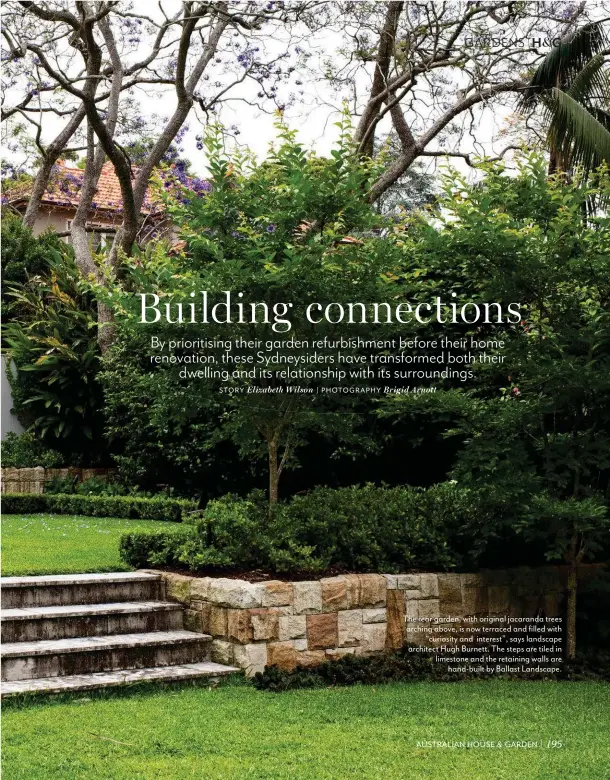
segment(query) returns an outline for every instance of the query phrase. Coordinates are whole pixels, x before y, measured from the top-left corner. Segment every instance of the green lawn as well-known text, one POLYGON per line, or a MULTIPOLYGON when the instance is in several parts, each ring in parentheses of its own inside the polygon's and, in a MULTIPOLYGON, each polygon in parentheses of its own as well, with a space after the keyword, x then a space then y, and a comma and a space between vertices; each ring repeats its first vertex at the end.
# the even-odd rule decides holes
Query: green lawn
POLYGON ((264 693, 244 684, 224 684, 215 689, 188 687, 105 696, 85 695, 78 699, 30 703, 20 708, 9 702, 3 713, 4 780, 138 780, 194 778, 312 780, 406 780, 413 777, 440 780, 587 780, 608 778, 608 736, 610 732, 610 689, 602 683, 484 681, 455 683, 421 683, 290 692, 281 694, 264 693), (541 747, 455 748, 418 746, 418 741, 539 741, 541 747), (547 747, 548 739, 562 742, 562 747, 547 747))
POLYGON ((153 521, 42 514, 26 515, 4 515, 2 519, 2 575, 6 576, 130 570, 119 558, 118 547, 120 536, 127 531, 166 528, 175 528, 177 524, 153 521))

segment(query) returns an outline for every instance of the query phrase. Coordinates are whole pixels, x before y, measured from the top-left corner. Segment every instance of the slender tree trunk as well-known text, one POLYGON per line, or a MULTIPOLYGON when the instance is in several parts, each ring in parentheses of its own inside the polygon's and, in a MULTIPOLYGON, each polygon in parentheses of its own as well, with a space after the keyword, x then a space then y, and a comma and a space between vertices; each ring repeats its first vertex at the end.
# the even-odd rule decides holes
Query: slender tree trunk
POLYGON ((565 657, 568 662, 573 661, 576 655, 576 618, 577 596, 577 565, 573 557, 568 564, 567 583, 566 627, 566 640, 565 657))
POLYGON ((43 195, 47 188, 53 167, 66 148, 66 146, 82 122, 85 116, 85 108, 81 105, 66 125, 46 149, 33 184, 23 221, 24 225, 31 229, 34 225, 38 215, 43 195))
POLYGON ((280 473, 278 467, 278 445, 277 438, 268 439, 268 453, 269 475, 269 503, 270 509, 278 503, 279 491, 279 483, 280 473))

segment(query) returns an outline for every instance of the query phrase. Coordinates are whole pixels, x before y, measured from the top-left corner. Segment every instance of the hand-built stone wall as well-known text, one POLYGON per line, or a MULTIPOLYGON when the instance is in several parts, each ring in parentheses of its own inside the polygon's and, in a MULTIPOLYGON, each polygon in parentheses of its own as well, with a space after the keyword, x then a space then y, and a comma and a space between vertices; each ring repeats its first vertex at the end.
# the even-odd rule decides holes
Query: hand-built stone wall
POLYGON ((41 467, 25 468, 14 468, 9 467, 0 469, 0 478, 1 492, 12 494, 43 494, 45 484, 56 478, 63 479, 69 477, 79 482, 87 480, 94 477, 103 481, 109 481, 116 472, 116 469, 98 468, 81 468, 77 467, 61 468, 45 468, 41 467))
POLYGON ((566 567, 551 566, 537 569, 485 570, 476 574, 432 573, 410 574, 351 574, 309 581, 272 581, 253 583, 237 579, 203 577, 199 578, 163 572, 167 598, 186 604, 185 628, 212 635, 212 661, 239 666, 250 676, 272 663, 289 670, 297 665, 309 666, 347 654, 369 654, 399 648, 407 640, 418 643, 419 618, 483 616, 535 617, 538 613, 553 618, 561 614, 566 582, 566 567))

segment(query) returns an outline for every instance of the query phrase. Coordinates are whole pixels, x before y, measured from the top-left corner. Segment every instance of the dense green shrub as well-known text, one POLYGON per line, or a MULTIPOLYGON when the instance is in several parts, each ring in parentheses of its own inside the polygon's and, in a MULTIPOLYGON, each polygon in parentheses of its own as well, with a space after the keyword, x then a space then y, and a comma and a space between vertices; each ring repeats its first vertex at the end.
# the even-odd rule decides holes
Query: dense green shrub
POLYGON ((40 512, 98 517, 110 517, 130 519, 143 519, 180 522, 184 519, 185 514, 196 509, 195 502, 180 499, 146 498, 134 496, 85 496, 73 494, 4 494, 2 504, 4 514, 28 514, 40 512))
POLYGON ((13 432, 8 432, 5 439, 2 443, 2 467, 25 468, 32 468, 37 467, 52 468, 62 466, 64 462, 63 457, 60 453, 45 446, 33 433, 28 431, 18 435, 13 432))
POLYGON ((280 573, 310 572, 320 573, 332 568, 353 571, 399 572, 411 568, 442 570, 452 569, 462 561, 457 549, 460 525, 466 512, 472 511, 468 495, 449 484, 435 486, 426 491, 410 488, 378 488, 372 485, 357 486, 335 490, 322 487, 277 506, 270 516, 263 493, 255 493, 245 500, 230 495, 210 502, 187 536, 171 540, 168 546, 150 536, 145 540, 123 537, 122 552, 125 561, 134 566, 155 565, 181 565, 193 571, 214 567, 257 569, 280 573), (151 557, 145 557, 144 545, 150 544, 151 557))
MULTIPOLYGON (((478 671, 448 672, 448 664, 435 661, 433 652, 411 651, 409 645, 405 645, 399 651, 369 656, 347 655, 341 658, 328 661, 313 667, 298 666, 290 671, 281 669, 274 665, 266 667, 264 671, 256 674, 253 679, 254 686, 260 690, 279 692, 296 689, 363 684, 376 685, 394 682, 437 681, 442 682, 455 682, 468 679, 480 679, 496 677, 497 673, 483 673, 478 671)), ((607 653, 601 652, 595 655, 581 655, 573 664, 567 664, 556 678, 572 680, 592 679, 597 680, 610 680, 610 658, 607 653)), ((546 675, 525 673, 500 676, 515 678, 520 676, 530 679, 542 679, 546 675)))
POLYGON ((14 409, 20 421, 51 447, 60 451, 71 465, 91 465, 107 462, 106 445, 103 434, 104 418, 102 389, 98 379, 100 352, 97 340, 96 306, 86 287, 69 245, 47 233, 35 238, 28 229, 9 220, 6 230, 3 218, 3 239, 6 232, 11 238, 5 264, 3 303, 6 315, 3 319, 3 346, 14 368, 8 376, 11 386, 14 409))
POLYGON ((126 534, 121 539, 119 548, 121 556, 135 568, 144 568, 152 566, 180 566, 180 561, 174 556, 181 548, 181 544, 193 535, 193 527, 185 524, 178 526, 174 531, 143 531, 126 534))
POLYGON ((432 653, 422 652, 409 652, 409 645, 397 651, 374 656, 357 656, 349 655, 322 663, 314 667, 297 666, 294 670, 289 671, 273 666, 266 667, 262 673, 258 672, 252 680, 256 688, 273 692, 281 692, 293 689, 324 687, 340 685, 345 686, 357 684, 381 684, 391 682, 429 680, 454 681, 468 677, 466 673, 460 674, 447 672, 446 664, 435 662, 432 653))
POLYGON ((56 494, 69 494, 103 496, 125 496, 145 498, 160 498, 165 499, 170 497, 171 493, 157 494, 141 491, 120 481, 104 479, 100 477, 93 477, 82 481, 76 476, 68 476, 66 477, 55 477, 45 484, 45 493, 56 494))

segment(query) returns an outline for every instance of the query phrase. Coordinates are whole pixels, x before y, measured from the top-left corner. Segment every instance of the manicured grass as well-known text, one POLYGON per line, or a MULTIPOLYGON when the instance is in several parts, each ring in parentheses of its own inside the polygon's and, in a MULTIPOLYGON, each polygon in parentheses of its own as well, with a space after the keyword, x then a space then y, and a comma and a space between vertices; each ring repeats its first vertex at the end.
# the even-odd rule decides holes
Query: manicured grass
POLYGON ((262 693, 244 684, 224 684, 216 689, 189 687, 101 696, 85 695, 77 699, 27 704, 20 709, 9 703, 3 714, 4 777, 8 780, 137 780, 198 778, 304 780, 407 780, 414 777, 441 780, 608 780, 609 686, 599 683, 481 681, 456 683, 421 683, 288 692, 281 694, 262 693), (541 747, 453 748, 419 746, 418 741, 539 741, 541 747), (547 747, 548 739, 562 742, 562 747, 547 747))
POLYGON ((26 515, 4 515, 2 519, 2 576, 17 576, 82 572, 124 571, 130 568, 119 559, 118 545, 121 535, 127 531, 166 528, 176 528, 176 523, 153 521, 42 514, 26 515))

